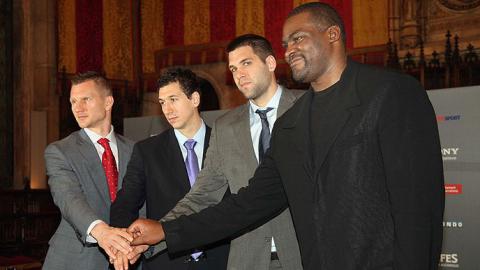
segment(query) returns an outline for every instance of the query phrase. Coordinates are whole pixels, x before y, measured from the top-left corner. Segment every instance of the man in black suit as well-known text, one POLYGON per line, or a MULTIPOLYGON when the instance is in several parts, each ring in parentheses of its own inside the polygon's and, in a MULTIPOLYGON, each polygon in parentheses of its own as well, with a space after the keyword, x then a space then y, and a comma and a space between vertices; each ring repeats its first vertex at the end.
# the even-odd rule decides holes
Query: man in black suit
MULTIPOLYGON (((200 92, 197 77, 191 70, 177 68, 168 70, 158 79, 159 102, 166 118, 172 128, 156 136, 146 139, 135 144, 131 159, 128 165, 122 188, 118 193, 116 201, 111 205, 110 222, 117 227, 128 227, 138 216, 138 211, 146 200, 147 217, 153 219, 160 219, 173 208, 176 204, 190 189, 202 164, 209 141, 211 129, 206 126, 199 114, 198 107, 200 103, 200 92)), ((143 269, 219 269, 225 269, 228 256, 228 244, 222 244, 212 248, 207 248, 200 251, 189 251, 171 257, 165 252, 143 262, 143 269)), ((115 262, 116 268, 128 268, 128 261, 120 254, 115 262)))
POLYGON ((437 270, 442 241, 442 222, 444 206, 443 172, 438 132, 434 111, 426 94, 418 82, 409 76, 359 64, 347 59, 343 23, 335 10, 326 4, 316 2, 302 5, 290 12, 283 29, 283 40, 286 50, 285 57, 291 68, 294 80, 311 83, 311 89, 287 112, 276 123, 272 134, 270 148, 248 186, 217 205, 199 213, 162 223, 150 220, 137 220, 128 229, 137 237, 132 244, 146 243, 152 245, 165 237, 170 253, 226 237, 250 226, 257 226, 289 205, 297 233, 304 269, 339 270, 375 269, 390 270, 437 270))

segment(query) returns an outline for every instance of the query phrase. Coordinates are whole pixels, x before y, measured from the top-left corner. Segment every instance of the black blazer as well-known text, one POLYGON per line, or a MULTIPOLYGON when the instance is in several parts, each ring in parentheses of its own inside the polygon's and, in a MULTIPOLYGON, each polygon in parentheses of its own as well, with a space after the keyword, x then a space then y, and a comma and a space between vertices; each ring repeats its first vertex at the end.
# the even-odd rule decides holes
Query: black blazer
MULTIPOLYGON (((171 210, 176 204, 191 189, 184 161, 173 128, 158 135, 139 142, 135 144, 123 183, 122 188, 117 194, 117 198, 111 207, 110 220, 112 226, 121 227, 128 227, 138 216, 138 211, 146 200, 147 218, 158 220, 171 210)), ((183 263, 191 251, 178 253, 170 257, 166 252, 145 260, 143 265, 144 269, 225 269, 229 251, 228 244, 222 243, 212 248, 208 246, 205 250, 206 259, 200 263, 183 263)), ((211 129, 207 127, 204 146, 204 157, 208 147, 211 129)))
POLYGON ((289 204, 299 241, 304 269, 341 270, 367 269, 398 270, 437 270, 442 241, 442 224, 444 205, 443 171, 438 133, 434 111, 426 94, 418 82, 409 76, 374 68, 349 61, 325 114, 312 128, 320 129, 319 147, 314 154, 310 143, 310 104, 313 94, 306 94, 276 122, 272 136, 270 149, 248 186, 215 207, 209 208, 198 214, 163 223, 170 251, 180 250, 221 238, 270 216, 284 208, 289 204), (312 163, 312 154, 316 155, 316 164, 312 163), (204 232, 195 238, 199 231, 204 232))

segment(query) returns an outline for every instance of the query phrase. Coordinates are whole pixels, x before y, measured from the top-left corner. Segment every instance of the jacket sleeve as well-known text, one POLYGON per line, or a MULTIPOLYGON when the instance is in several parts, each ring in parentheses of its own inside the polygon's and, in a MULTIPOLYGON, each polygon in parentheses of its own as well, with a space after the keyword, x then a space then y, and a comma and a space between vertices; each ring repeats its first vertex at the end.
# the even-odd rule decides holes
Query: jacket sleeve
POLYGON ((146 179, 143 159, 139 145, 135 143, 133 150, 122 185, 122 187, 117 193, 116 200, 112 203, 110 211, 110 224, 115 227, 127 227, 139 217, 139 212, 144 204, 146 196, 145 191, 145 179, 146 179))
POLYGON ((439 136, 434 111, 426 93, 415 79, 400 75, 393 88, 388 90, 381 110, 378 129, 384 169, 386 174, 386 181, 394 224, 394 269, 402 270, 423 269, 437 269, 442 241, 442 224, 444 205, 443 167, 440 152, 439 136))
POLYGON ((195 182, 191 189, 177 204, 173 209, 166 214, 162 221, 166 221, 174 219, 184 215, 189 215, 200 211, 205 208, 219 203, 223 198, 228 187, 228 181, 223 173, 223 169, 222 154, 218 151, 216 139, 217 138, 215 125, 211 131, 210 143, 206 155, 204 167, 199 173, 195 182))
POLYGON ((87 235, 86 235, 88 227, 93 221, 101 219, 92 208, 89 204, 79 181, 78 176, 64 154, 56 144, 50 144, 46 149, 44 154, 46 165, 47 173, 49 177, 48 182, 53 199, 60 210, 62 216, 73 228, 80 241, 85 244, 87 235))
MULTIPOLYGON (((207 151, 203 169, 199 173, 195 182, 190 191, 177 204, 174 208, 161 219, 161 221, 166 221, 173 220, 183 215, 188 215, 199 212, 203 209, 219 203, 224 196, 228 188, 228 181, 223 173, 223 167, 222 156, 217 147, 217 137, 216 132, 217 130, 214 124, 214 126, 211 133, 209 146, 207 151)), ((146 253, 147 258, 148 257, 152 256, 165 249, 167 244, 163 241, 154 246, 151 253, 146 253)))
POLYGON ((285 209, 287 206, 287 201, 279 175, 273 158, 270 153, 274 145, 272 145, 270 149, 266 154, 263 162, 256 171, 254 176, 250 181, 248 186, 240 189, 238 193, 230 196, 224 199, 217 205, 204 209, 198 213, 187 216, 182 216, 177 219, 170 221, 162 222, 165 232, 167 245, 170 253, 175 253, 179 251, 193 248, 217 241, 233 235, 242 233, 248 229, 252 229, 263 224, 285 209))

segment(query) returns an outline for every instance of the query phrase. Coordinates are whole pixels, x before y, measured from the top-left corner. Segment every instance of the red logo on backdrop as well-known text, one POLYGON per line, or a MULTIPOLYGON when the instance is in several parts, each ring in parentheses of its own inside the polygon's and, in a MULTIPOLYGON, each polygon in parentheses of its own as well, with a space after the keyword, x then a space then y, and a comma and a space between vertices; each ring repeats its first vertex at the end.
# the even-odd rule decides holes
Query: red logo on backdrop
POLYGON ((445 184, 445 193, 448 194, 456 195, 458 194, 462 194, 462 184, 445 184))
POLYGON ((460 120, 461 116, 462 115, 436 115, 437 122, 452 121, 460 120))

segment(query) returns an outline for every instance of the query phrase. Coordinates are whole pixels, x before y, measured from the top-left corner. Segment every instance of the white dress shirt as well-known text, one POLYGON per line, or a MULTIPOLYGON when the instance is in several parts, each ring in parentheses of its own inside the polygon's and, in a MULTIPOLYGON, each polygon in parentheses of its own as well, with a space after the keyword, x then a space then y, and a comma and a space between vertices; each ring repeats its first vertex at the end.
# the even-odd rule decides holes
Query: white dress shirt
MULTIPOLYGON (((119 170, 118 155, 118 148, 113 126, 111 126, 111 129, 107 136, 103 137, 90 129, 84 127, 84 130, 87 135, 95 147, 101 163, 102 161, 102 157, 105 150, 102 145, 98 144, 98 140, 102 138, 108 138, 110 147, 114 156, 117 168, 117 172, 119 170)), ((90 243, 97 243, 96 239, 91 236, 90 233, 94 226, 104 221, 100 220, 96 220, 91 223, 87 229, 87 236, 86 241, 90 243)))
MULTIPOLYGON (((250 130, 254 151, 258 162, 259 160, 259 143, 262 126, 261 121, 259 114, 255 112, 257 109, 264 110, 268 108, 272 108, 273 109, 267 112, 267 120, 269 124, 270 133, 271 133, 275 122, 277 118, 277 113, 281 95, 283 90, 281 86, 279 85, 276 90, 275 94, 270 100, 265 107, 259 107, 252 102, 252 100, 249 100, 250 106, 249 116, 250 118, 250 130)), ((271 252, 276 252, 275 242, 272 236, 272 241, 271 252)))

